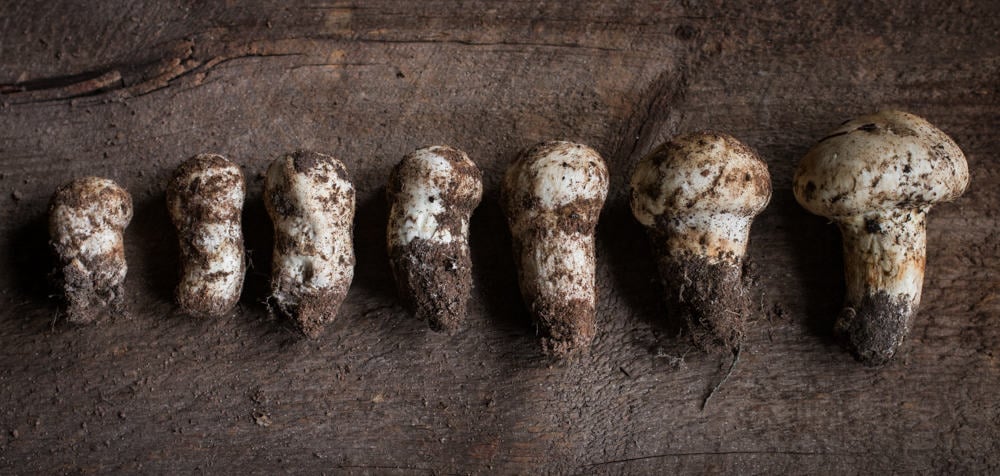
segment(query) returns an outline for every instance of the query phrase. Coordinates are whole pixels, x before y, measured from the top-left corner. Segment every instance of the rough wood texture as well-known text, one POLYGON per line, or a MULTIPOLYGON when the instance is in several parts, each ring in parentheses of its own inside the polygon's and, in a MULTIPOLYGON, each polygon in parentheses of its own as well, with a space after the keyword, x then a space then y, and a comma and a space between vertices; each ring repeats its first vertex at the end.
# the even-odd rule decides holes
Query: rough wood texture
POLYGON ((767 2, 737 7, 718 1, 685 0, 678 4, 581 2, 246 2, 7 2, 0 17, 0 264, 0 431, 0 472, 19 472, 414 473, 892 472, 1000 472, 1000 224, 1000 2, 767 2), (840 242, 835 227, 797 207, 790 190, 793 165, 822 134, 846 118, 884 107, 897 107, 922 115, 954 137, 968 155, 973 182, 965 197, 931 211, 924 305, 902 354, 888 368, 866 369, 831 341, 831 326, 843 295, 840 242), (726 371, 729 360, 690 352, 661 303, 649 248, 627 205, 626 180, 638 159, 667 136, 704 127, 726 131, 758 149, 773 173, 774 200, 753 227, 750 247, 771 311, 751 325, 739 365, 703 412, 701 401, 726 371), (499 179, 519 149, 553 137, 589 143, 607 157, 613 187, 598 230, 599 331, 591 353, 569 363, 545 360, 517 292, 508 234, 497 204, 499 179), (346 162, 358 189, 356 280, 336 322, 316 341, 302 341, 264 310, 272 232, 261 201, 262 173, 270 159, 298 147, 330 152, 346 162), (441 142, 466 150, 485 172, 485 199, 471 221, 475 290, 465 329, 453 336, 435 334, 403 311, 394 293, 384 243, 387 208, 382 187, 394 162, 417 147, 441 142), (171 301, 178 254, 164 204, 165 185, 175 165, 202 151, 225 154, 245 168, 249 189, 244 217, 252 264, 239 310, 228 318, 202 321, 182 316, 171 301), (45 277, 51 265, 43 213, 55 186, 85 173, 108 176, 127 186, 135 198, 136 216, 126 233, 130 319, 79 329, 59 322, 45 277))

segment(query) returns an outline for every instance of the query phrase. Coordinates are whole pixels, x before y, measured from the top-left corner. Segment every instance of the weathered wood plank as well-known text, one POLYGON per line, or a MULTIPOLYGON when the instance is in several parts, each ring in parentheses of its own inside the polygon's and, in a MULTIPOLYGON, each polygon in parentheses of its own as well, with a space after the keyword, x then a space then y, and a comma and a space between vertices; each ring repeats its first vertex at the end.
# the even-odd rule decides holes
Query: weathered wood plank
POLYGON ((9 472, 286 472, 407 473, 896 472, 996 472, 998 468, 1000 349, 1000 162, 1000 4, 984 1, 933 5, 922 2, 723 5, 719 2, 609 4, 604 2, 383 2, 209 4, 200 2, 6 4, 0 17, 0 263, 0 386, 0 467, 9 472), (843 292, 839 238, 834 227, 798 208, 790 193, 793 165, 817 138, 842 119, 882 107, 900 107, 924 116, 953 136, 967 153, 974 181, 965 197, 931 212, 924 307, 898 361, 877 371, 861 367, 833 342, 829 330, 843 292), (727 369, 728 360, 692 353, 665 315, 643 231, 628 211, 626 185, 633 164, 659 142, 681 130, 723 129, 757 148, 771 168, 776 196, 753 228, 751 249, 771 311, 754 324, 737 369, 703 412, 701 401, 727 369), (496 201, 500 176, 519 149, 556 136, 586 142, 606 156, 613 187, 598 230, 599 334, 589 355, 556 364, 540 357, 533 329, 519 299, 506 229, 496 201), (471 222, 476 288, 466 329, 452 336, 435 335, 407 316, 395 299, 383 243, 386 209, 382 187, 391 165, 417 146, 444 142, 465 149, 485 172, 486 198, 471 222), (301 342, 263 309, 271 240, 258 177, 270 159, 293 148, 313 148, 339 155, 351 170, 358 192, 356 281, 336 323, 317 341, 301 342), (221 152, 244 166, 249 182, 245 235, 254 262, 238 313, 204 323, 179 315, 170 301, 177 252, 162 199, 172 167, 198 152, 221 152), (48 296, 45 206, 56 185, 81 174, 104 174, 129 187, 137 215, 126 235, 132 320, 81 329, 52 324, 56 309, 48 296))

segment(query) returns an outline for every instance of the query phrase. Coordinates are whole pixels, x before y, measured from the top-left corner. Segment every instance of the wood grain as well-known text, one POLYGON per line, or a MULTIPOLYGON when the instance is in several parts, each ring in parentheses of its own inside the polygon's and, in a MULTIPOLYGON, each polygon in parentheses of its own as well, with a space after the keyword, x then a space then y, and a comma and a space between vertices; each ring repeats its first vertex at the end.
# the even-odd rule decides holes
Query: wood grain
POLYGON ((352 474, 493 473, 870 473, 901 472, 991 473, 1000 471, 1000 325, 1000 127, 1000 3, 987 1, 929 2, 720 2, 383 2, 335 2, 8 2, 0 16, 0 283, 0 471, 7 473, 348 473, 352 474), (845 118, 893 106, 922 115, 954 137, 967 154, 973 181, 965 197, 931 211, 924 304, 909 340, 895 362, 879 370, 863 368, 832 341, 830 327, 843 295, 839 235, 833 226, 799 208, 790 191, 793 166, 814 141, 845 118), (754 225, 750 246, 769 309, 752 326, 739 366, 703 411, 701 401, 728 369, 728 359, 692 353, 661 303, 649 247, 627 208, 626 180, 639 157, 674 133, 707 128, 726 131, 758 149, 773 173, 774 201, 754 225), (518 150, 551 137, 585 142, 604 154, 611 172, 611 192, 598 229, 599 332, 591 352, 567 363, 545 360, 518 294, 507 232, 497 202, 499 178, 518 150), (385 253, 385 179, 396 160, 418 147, 441 142, 466 150, 484 171, 485 197, 471 223, 476 286, 465 329, 451 336, 431 333, 398 306, 385 253), (272 233, 261 199, 261 174, 270 160, 297 147, 333 153, 346 163, 357 186, 357 277, 338 319, 317 341, 302 341, 264 310, 272 233), (162 196, 173 167, 203 151, 225 154, 244 167, 249 184, 245 233, 253 264, 238 313, 204 322, 182 316, 171 301, 178 254, 162 196), (130 320, 76 329, 61 323, 46 278, 51 266, 45 223, 46 204, 57 185, 85 173, 112 177, 132 191, 137 214, 126 234, 130 320))

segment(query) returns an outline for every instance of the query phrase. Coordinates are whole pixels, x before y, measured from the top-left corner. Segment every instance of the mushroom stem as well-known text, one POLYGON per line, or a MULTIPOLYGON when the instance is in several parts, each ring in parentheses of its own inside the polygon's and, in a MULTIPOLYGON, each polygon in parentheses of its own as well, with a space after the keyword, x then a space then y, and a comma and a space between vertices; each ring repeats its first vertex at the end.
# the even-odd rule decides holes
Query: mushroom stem
MULTIPOLYGON (((514 233, 513 248, 521 271, 520 290, 537 321, 543 335, 543 349, 549 354, 563 356, 575 350, 589 346, 596 333, 595 319, 596 307, 595 283, 595 244, 592 232, 566 232, 557 228, 558 217, 551 215, 536 215, 536 222, 522 228, 512 227, 521 233, 514 233)), ((592 229, 594 225, 582 227, 592 229)))
POLYGON ((917 208, 883 210, 878 212, 838 218, 838 223, 843 236, 846 283, 845 305, 836 322, 835 333, 843 338, 857 358, 871 366, 881 365, 889 361, 902 344, 909 330, 920 301, 926 254, 926 210, 917 208))
POLYGON ((743 260, 747 246, 752 217, 742 217, 731 214, 703 214, 671 220, 659 227, 650 229, 649 233, 666 297, 668 308, 684 319, 693 341, 700 348, 710 350, 714 349, 733 350, 737 348, 744 333, 744 317, 748 314, 749 302, 743 281, 743 260))
POLYGON ((659 218, 664 222, 649 230, 656 242, 663 241, 669 254, 680 254, 695 253, 705 256, 710 262, 727 262, 738 265, 746 252, 749 237, 749 233, 753 218, 730 213, 702 213, 691 215, 659 218))

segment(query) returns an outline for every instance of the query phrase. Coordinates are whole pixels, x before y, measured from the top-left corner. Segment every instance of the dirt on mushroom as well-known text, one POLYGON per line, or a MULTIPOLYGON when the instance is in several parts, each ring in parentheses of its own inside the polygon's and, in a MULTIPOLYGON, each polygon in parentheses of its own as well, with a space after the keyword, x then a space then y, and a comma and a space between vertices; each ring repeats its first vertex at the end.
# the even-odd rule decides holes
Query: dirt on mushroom
POLYGON ((386 191, 390 207, 390 215, 387 227, 387 247, 394 278, 401 298, 418 318, 427 321, 432 330, 453 331, 461 325, 472 288, 472 264, 468 241, 470 215, 482 198, 482 174, 465 153, 447 146, 434 146, 417 150, 402 159, 391 172, 386 191))
POLYGON ((52 245, 58 257, 56 278, 66 305, 67 320, 72 323, 87 324, 109 317, 125 316, 124 284, 127 268, 124 251, 123 232, 133 216, 132 198, 127 191, 111 180, 95 177, 77 179, 62 186, 53 195, 49 208, 49 228, 52 245))
POLYGON ((594 231, 608 191, 608 171, 600 154, 584 145, 561 141, 553 141, 539 144, 525 152, 510 166, 505 174, 501 199, 511 232, 513 250, 518 271, 521 293, 538 327, 544 353, 558 357, 563 357, 588 348, 596 332, 596 289, 594 231))
POLYGON ((713 352, 736 352, 743 338, 746 323, 751 315, 751 287, 743 273, 750 228, 754 217, 762 211, 770 201, 771 187, 767 166, 751 148, 727 134, 707 131, 680 135, 663 144, 641 160, 633 174, 631 182, 631 206, 636 219, 647 227, 670 313, 685 323, 693 343, 702 350, 713 352))

